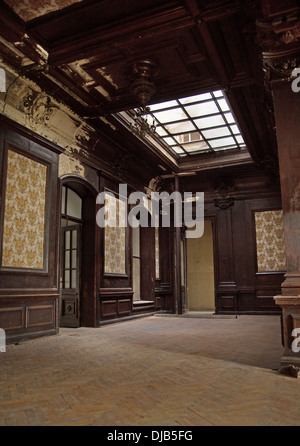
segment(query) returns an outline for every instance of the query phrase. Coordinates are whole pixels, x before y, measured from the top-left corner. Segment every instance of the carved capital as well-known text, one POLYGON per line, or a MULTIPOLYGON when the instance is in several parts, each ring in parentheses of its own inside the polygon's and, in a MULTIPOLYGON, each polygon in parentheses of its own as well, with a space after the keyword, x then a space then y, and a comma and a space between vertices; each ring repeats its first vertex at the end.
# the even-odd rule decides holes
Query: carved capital
POLYGON ((275 16, 271 15, 258 20, 256 23, 258 40, 262 48, 263 64, 269 78, 289 79, 294 68, 300 66, 300 8, 295 8, 287 14, 284 12, 275 16))
POLYGON ((294 55, 288 55, 281 53, 276 54, 268 53, 263 53, 263 66, 266 71, 271 71, 271 74, 275 75, 280 78, 290 80, 292 75, 292 72, 295 68, 300 67, 300 54, 294 55))

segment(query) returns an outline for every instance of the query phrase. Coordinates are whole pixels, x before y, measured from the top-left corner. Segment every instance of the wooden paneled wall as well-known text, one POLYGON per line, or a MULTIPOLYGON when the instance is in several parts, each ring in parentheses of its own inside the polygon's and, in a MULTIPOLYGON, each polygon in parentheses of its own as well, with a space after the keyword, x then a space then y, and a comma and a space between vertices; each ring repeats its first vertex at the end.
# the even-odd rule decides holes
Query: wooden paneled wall
POLYGON ((7 342, 15 342, 27 338, 58 333, 58 328, 58 208, 60 201, 57 178, 59 149, 35 135, 20 128, 15 124, 11 125, 11 121, 2 121, 0 125, 1 190, 0 275, 0 327, 5 330, 7 342), (15 180, 15 189, 20 192, 19 203, 14 203, 16 196, 10 197, 8 182, 8 153, 17 153, 25 165, 34 161, 34 166, 46 166, 45 192, 42 199, 45 212, 40 231, 41 241, 34 255, 41 255, 42 264, 37 267, 28 263, 23 255, 27 249, 29 255, 32 247, 37 241, 37 237, 29 238, 30 233, 37 230, 36 225, 36 179, 33 172, 31 179, 31 188, 19 178, 26 167, 16 166, 17 175, 13 171, 11 181, 15 180), (5 251, 10 250, 11 258, 15 257, 14 264, 5 261, 5 251), (10 213, 10 206, 14 207, 14 213, 10 213), (20 258, 15 258, 18 251, 20 258), (17 232, 16 224, 20 225, 17 232), (21 228, 26 224, 26 230, 21 228), (6 246, 4 246, 4 236, 6 241, 6 246), (9 224, 10 230, 5 229, 9 224), (26 214, 21 209, 26 209, 26 214), (19 235, 15 236, 16 231, 19 235))
MULTIPOLYGON (((132 255, 131 236, 131 232, 128 227, 124 228, 125 234, 125 252, 123 260, 125 261, 125 268, 124 273, 116 272, 112 270, 106 272, 105 268, 105 249, 110 249, 110 246, 105 244, 105 228, 101 228, 101 249, 100 272, 100 288, 99 292, 100 308, 100 315, 101 321, 123 317, 132 315, 132 302, 133 298, 132 277, 132 263, 131 259, 132 255)), ((119 189, 117 181, 113 181, 101 175, 100 180, 100 192, 112 192, 119 200, 119 189)))
POLYGON ((215 243, 216 293, 216 312, 254 313, 267 312, 280 312, 279 308, 275 305, 274 296, 280 293, 284 272, 273 271, 259 272, 257 267, 254 211, 260 211, 280 209, 281 205, 279 198, 248 199, 235 201, 229 209, 213 212, 211 205, 209 210, 214 214, 215 228, 215 243))
POLYGON ((218 173, 209 177, 205 176, 189 182, 185 180, 184 190, 197 191, 203 191, 205 195, 205 217, 213 219, 214 243, 215 297, 216 313, 278 313, 281 309, 274 303, 274 296, 280 293, 285 271, 273 271, 259 272, 257 267, 256 244, 256 235, 254 213, 281 209, 281 196, 276 171, 266 171, 253 169, 251 173, 247 172, 243 173, 231 171, 226 177, 226 170, 219 179, 218 173), (222 188, 215 186, 222 184, 222 188))

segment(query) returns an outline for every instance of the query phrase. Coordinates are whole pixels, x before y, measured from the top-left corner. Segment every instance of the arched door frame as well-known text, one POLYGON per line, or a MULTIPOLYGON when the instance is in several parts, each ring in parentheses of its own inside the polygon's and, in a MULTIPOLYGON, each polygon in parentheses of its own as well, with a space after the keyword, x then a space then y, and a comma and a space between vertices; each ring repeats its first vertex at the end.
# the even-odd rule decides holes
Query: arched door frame
POLYGON ((81 296, 80 301, 79 326, 86 326, 95 327, 99 326, 100 322, 99 287, 100 289, 100 260, 99 256, 101 251, 99 248, 100 238, 100 232, 96 224, 96 199, 98 192, 91 184, 81 177, 74 175, 66 175, 60 178, 61 185, 60 190, 60 196, 62 196, 62 186, 67 186, 80 196, 82 200, 82 240, 81 271, 80 292, 81 296))

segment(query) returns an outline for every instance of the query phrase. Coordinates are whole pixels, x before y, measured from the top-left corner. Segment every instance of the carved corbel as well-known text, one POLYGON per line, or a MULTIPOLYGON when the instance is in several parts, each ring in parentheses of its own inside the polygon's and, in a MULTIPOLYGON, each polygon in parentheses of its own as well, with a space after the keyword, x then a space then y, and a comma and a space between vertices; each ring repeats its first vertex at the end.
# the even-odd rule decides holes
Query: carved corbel
POLYGON ((213 187, 214 188, 214 192, 217 196, 218 197, 214 199, 214 203, 215 207, 217 207, 222 210, 225 210, 234 205, 234 199, 231 195, 234 189, 234 180, 229 177, 225 177, 221 176, 223 177, 218 177, 215 181, 213 187))
POLYGON ((214 199, 214 203, 215 207, 216 207, 222 210, 225 210, 234 205, 234 199, 230 197, 228 198, 218 199, 214 199))

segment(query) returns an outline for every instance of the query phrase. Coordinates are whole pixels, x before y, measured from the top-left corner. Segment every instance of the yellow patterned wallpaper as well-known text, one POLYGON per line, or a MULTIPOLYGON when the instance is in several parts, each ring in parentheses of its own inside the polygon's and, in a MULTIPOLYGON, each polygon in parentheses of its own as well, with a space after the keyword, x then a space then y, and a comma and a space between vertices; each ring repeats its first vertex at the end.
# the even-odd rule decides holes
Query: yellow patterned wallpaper
POLYGON ((286 269, 285 247, 283 225, 283 217, 282 210, 274 210, 272 211, 255 212, 256 239, 257 257, 257 262, 258 272, 277 271, 285 271, 286 269))
POLYGON ((125 202, 107 194, 105 195, 105 218, 108 219, 116 212, 116 222, 111 221, 111 226, 105 226, 105 251, 104 272, 108 274, 126 274, 126 258, 125 254, 126 246, 126 232, 124 227, 118 227, 119 220, 117 215, 125 215, 125 202))
POLYGON ((8 154, 4 218, 2 267, 8 267, 38 269, 44 269, 44 238, 45 216, 45 196, 46 190, 47 168, 45 165, 9 149, 8 154))

